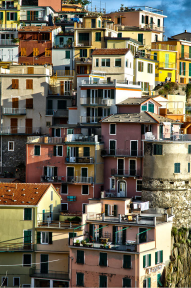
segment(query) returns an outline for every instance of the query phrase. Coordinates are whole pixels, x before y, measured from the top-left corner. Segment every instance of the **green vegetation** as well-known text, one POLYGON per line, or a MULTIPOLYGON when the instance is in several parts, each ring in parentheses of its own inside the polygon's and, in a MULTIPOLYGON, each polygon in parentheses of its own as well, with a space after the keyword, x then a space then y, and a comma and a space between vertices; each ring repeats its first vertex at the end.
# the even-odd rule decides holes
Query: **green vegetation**
POLYGON ((190 98, 191 94, 191 84, 187 84, 186 91, 186 99, 190 98))
POLYGON ((171 235, 176 236, 178 233, 178 231, 176 227, 172 227, 171 234, 171 235))

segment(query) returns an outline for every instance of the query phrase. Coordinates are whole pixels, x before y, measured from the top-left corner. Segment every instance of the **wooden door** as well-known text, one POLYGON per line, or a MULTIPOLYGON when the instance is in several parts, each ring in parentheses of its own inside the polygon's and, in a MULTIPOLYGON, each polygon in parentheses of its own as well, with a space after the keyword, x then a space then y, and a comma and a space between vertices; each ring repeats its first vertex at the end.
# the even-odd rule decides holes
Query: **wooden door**
POLYGON ((26 119, 25 128, 25 133, 28 134, 32 134, 32 119, 26 119))
POLYGON ((17 133, 18 123, 18 119, 16 118, 11 118, 11 134, 16 134, 17 133))
POLYGON ((64 95, 64 81, 60 81, 60 94, 63 95, 64 95))
POLYGON ((18 98, 12 98, 12 108, 18 108, 18 98))

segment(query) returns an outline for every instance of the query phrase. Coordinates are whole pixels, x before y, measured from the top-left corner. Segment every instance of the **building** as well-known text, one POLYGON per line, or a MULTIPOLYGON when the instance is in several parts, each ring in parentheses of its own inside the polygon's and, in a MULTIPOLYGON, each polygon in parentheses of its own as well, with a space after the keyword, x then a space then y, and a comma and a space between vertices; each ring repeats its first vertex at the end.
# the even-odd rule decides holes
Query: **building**
POLYGON ((105 38, 107 41, 107 47, 105 48, 112 49, 124 49, 128 48, 133 54, 135 57, 137 50, 138 52, 139 47, 141 44, 141 43, 137 41, 132 38, 128 37, 122 37, 122 33, 118 33, 118 37, 114 38, 115 37, 105 37, 105 38))
POLYGON ((6 29, 13 28, 17 28, 20 18, 20 0, 12 1, 3 1, 1 0, 0 3, 1 23, 2 24, 0 25, 6 29))
POLYGON ((180 123, 178 120, 174 120, 158 115, 161 105, 152 98, 146 97, 141 98, 129 98, 118 104, 118 113, 101 120, 101 133, 104 138, 104 149, 102 152, 102 157, 104 157, 104 189, 107 195, 115 197, 134 197, 138 199, 141 197, 144 154, 143 140, 148 138, 155 139, 159 137, 168 137, 169 130, 166 129, 172 125, 175 134, 180 128, 180 123))
POLYGON ((101 156, 101 149, 103 149, 103 143, 99 142, 98 135, 90 136, 85 136, 89 134, 87 133, 82 134, 81 129, 79 126, 65 124, 63 125, 52 126, 51 131, 52 137, 29 137, 27 143, 27 148, 26 181, 35 183, 44 182, 49 182, 53 183, 55 187, 59 188, 60 193, 62 197, 62 206, 63 211, 76 212, 80 212, 84 211, 84 207, 90 197, 100 197, 100 193, 103 187, 104 178, 103 177, 103 160, 101 156))
POLYGON ((44 134, 48 132, 49 127, 52 123, 52 116, 46 116, 46 106, 48 91, 49 79, 52 72, 52 67, 50 66, 46 68, 43 66, 29 66, 13 65, 8 69, 1 68, 1 105, 2 109, 1 122, 2 123, 1 130, 1 174, 4 175, 5 171, 15 177, 15 173, 17 169, 22 169, 23 171, 22 179, 25 180, 26 144, 27 136, 34 135, 44 134))
MULTIPOLYGON (((0 262, 1 268, 1 282, 4 286, 11 287, 16 286, 31 287, 31 279, 29 275, 31 267, 35 265, 37 260, 35 253, 36 248, 35 248, 37 236, 35 229, 37 226, 38 221, 43 221, 44 217, 56 220, 56 217, 60 209, 61 198, 55 189, 51 184, 40 184, 0 183, 0 194, 1 200, 0 204, 1 222, 1 242, 0 249, 2 253, 0 262)), ((39 262, 43 262, 42 257, 39 262)))
POLYGON ((151 54, 154 60, 159 61, 156 65, 155 78, 156 84, 160 84, 161 82, 165 82, 165 79, 171 80, 171 82, 175 82, 177 78, 177 59, 178 55, 177 46, 172 44, 157 42, 151 44, 151 54))
POLYGON ((129 198, 103 198, 99 199, 90 199, 89 203, 86 207, 86 214, 82 215, 86 217, 83 236, 70 238, 70 256, 72 260, 71 269, 71 277, 70 286, 73 287, 79 286, 90 287, 159 287, 163 285, 163 276, 164 266, 168 264, 171 253, 171 230, 173 217, 170 210, 164 209, 149 209, 149 202, 134 202, 129 198))
POLYGON ((18 37, 20 41, 19 50, 19 62, 20 64, 39 65, 52 64, 52 50, 54 43, 56 35, 60 32, 61 32, 61 27, 53 26, 44 26, 40 27, 36 26, 23 26, 18 32, 18 37))
MULTIPOLYGON (((53 0, 38 0, 38 6, 47 7, 51 7, 56 11, 54 12, 58 12, 61 11, 62 1, 60 0, 55 1, 53 0)), ((31 2, 34 2, 32 1, 28 0, 31 2)), ((22 0, 25 1, 27 0, 22 0)))
POLYGON ((52 7, 48 7, 30 6, 21 6, 20 11, 20 17, 21 27, 24 26, 52 26, 53 24, 54 18, 54 14, 55 12, 52 7))

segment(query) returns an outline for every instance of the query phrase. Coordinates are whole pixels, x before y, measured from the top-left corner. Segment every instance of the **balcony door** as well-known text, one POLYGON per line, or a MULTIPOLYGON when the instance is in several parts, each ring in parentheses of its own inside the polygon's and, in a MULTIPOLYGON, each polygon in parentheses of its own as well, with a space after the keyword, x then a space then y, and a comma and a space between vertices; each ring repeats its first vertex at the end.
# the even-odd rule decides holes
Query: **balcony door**
POLYGON ((32 234, 30 230, 25 230, 24 233, 24 244, 25 248, 28 248, 26 247, 31 248, 31 240, 32 236, 31 238, 32 234))
POLYGON ((88 176, 88 168, 81 168, 81 172, 82 182, 86 182, 86 180, 88 176))
POLYGON ((142 244, 140 243, 145 243, 147 240, 147 232, 145 228, 139 228, 139 243, 142 244))
POLYGON ((70 182, 73 180, 74 180, 74 167, 67 167, 67 181, 70 182))
POLYGON ((71 153, 69 155, 70 163, 76 163, 77 161, 76 160, 78 159, 79 155, 79 147, 70 147, 69 153, 71 153))
POLYGON ((18 133, 18 119, 16 118, 12 118, 10 119, 11 123, 11 134, 15 134, 18 133))
POLYGON ((129 170, 130 176, 135 176, 136 174, 136 160, 130 160, 129 163, 129 168, 130 172, 129 170))
POLYGON ((116 141, 114 140, 110 140, 109 144, 110 142, 110 152, 109 150, 110 154, 111 155, 115 155, 116 145, 116 141))
POLYGON ((136 141, 131 141, 131 156, 137 156, 138 152, 137 154, 138 150, 137 152, 138 148, 137 150, 138 146, 138 142, 136 141))
POLYGON ((60 95, 64 95, 64 81, 60 81, 60 95))
POLYGON ((119 181, 118 184, 118 197, 126 197, 126 182, 124 181, 119 181))
POLYGON ((41 274, 48 274, 48 258, 49 258, 47 254, 41 254, 41 258, 40 271, 41 274))
POLYGON ((118 173, 116 174, 120 175, 123 175, 124 171, 124 159, 118 159, 118 173))
POLYGON ((96 105, 97 104, 98 90, 96 90, 92 89, 90 95, 90 104, 95 104, 96 105))
POLYGON ((26 119, 25 126, 25 133, 28 134, 32 134, 32 120, 34 119, 26 119))

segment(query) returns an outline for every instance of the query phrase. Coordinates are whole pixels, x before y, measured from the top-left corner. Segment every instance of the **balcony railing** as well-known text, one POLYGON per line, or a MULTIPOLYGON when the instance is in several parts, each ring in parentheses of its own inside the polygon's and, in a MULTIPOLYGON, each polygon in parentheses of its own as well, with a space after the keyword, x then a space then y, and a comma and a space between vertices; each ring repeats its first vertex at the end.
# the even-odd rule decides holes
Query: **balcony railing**
POLYGON ((191 141, 191 134, 173 134, 175 135, 168 133, 164 134, 158 136, 153 134, 148 137, 148 135, 145 135, 145 140, 158 141, 181 141, 179 142, 184 141, 191 141))
POLYGON ((12 9, 17 10, 17 7, 14 7, 14 5, 7 3, 6 3, 3 5, 2 6, 0 9, 6 9, 4 10, 8 9, 12 9))
POLYGON ((13 40, 14 39, 0 39, 0 46, 3 45, 3 46, 6 45, 15 45, 13 46, 17 45, 18 47, 19 43, 18 42, 14 43, 13 40))
POLYGON ((115 104, 115 100, 114 99, 110 99, 96 98, 94 99, 85 97, 81 97, 80 100, 80 104, 83 105, 96 105, 111 106, 115 104))
POLYGON ((92 136, 87 136, 80 134, 68 134, 66 138, 65 139, 66 142, 76 142, 74 141, 79 142, 98 142, 102 140, 100 138, 102 137, 99 135, 100 136, 96 135, 92 136))
POLYGON ((24 108, 3 108, 3 114, 6 115, 26 115, 26 109, 24 108))
POLYGON ((173 69, 176 69, 176 63, 171 63, 159 62, 159 69, 171 69, 169 70, 173 69))
POLYGON ((93 164, 94 162, 94 158, 92 157, 69 157, 69 156, 65 158, 65 162, 66 164, 69 163, 77 163, 81 164, 84 163, 89 164, 93 164))
POLYGON ((75 183, 73 184, 77 183, 92 184, 93 182, 93 177, 89 177, 77 176, 67 176, 66 178, 66 182, 71 183, 75 183))
POLYGON ((50 115, 56 117, 68 117, 68 110, 66 109, 57 109, 59 110, 55 109, 47 109, 46 111, 46 115, 50 115))
POLYGON ((92 58, 82 57, 80 58, 75 58, 76 64, 92 64, 92 58))
POLYGON ((40 136, 42 137, 36 136, 31 136, 27 137, 27 143, 32 144, 40 143, 49 144, 59 144, 64 143, 64 141, 62 137, 56 137, 40 136))
POLYGON ((32 243, 28 244, 18 243, 1 243, 0 245, 0 249, 1 253, 3 251, 13 252, 16 251, 33 251, 34 249, 34 245, 32 243))
POLYGON ((191 59, 191 54, 186 52, 182 53, 180 53, 179 56, 179 58, 184 59, 191 59))
POLYGON ((61 271, 58 271, 48 270, 47 273, 43 271, 42 271, 39 269, 34 268, 30 268, 29 272, 29 276, 31 277, 46 278, 50 279, 54 279, 69 280, 69 274, 61 271))
POLYGON ((74 76, 74 70, 56 70, 56 75, 57 77, 70 76, 74 76))
POLYGON ((63 176, 51 176, 43 175, 45 176, 41 176, 41 182, 47 182, 45 183, 52 182, 57 182, 55 183, 60 182, 62 182, 60 183, 65 182, 67 181, 64 179, 67 179, 63 176))
POLYGON ((111 176, 122 177, 137 177, 141 176, 141 171, 134 169, 127 170, 121 169, 111 169, 111 176))
POLYGON ((74 46, 80 47, 87 46, 92 46, 92 41, 90 41, 86 40, 88 41, 83 40, 85 41, 74 42, 74 46))
POLYGON ((11 134, 34 134, 38 135, 41 134, 41 127, 32 127, 16 126, 6 126, 8 127, 3 127, 0 132, 0 134, 10 135, 11 134))
POLYGON ((152 43, 151 48, 152 49, 161 50, 165 50, 176 51, 177 47, 176 45, 161 44, 159 43, 152 43))
POLYGON ((165 27, 163 26, 159 26, 149 23, 151 24, 142 24, 145 26, 141 28, 144 28, 149 29, 161 32, 165 32, 165 27))
MULTIPOLYGON (((47 221, 42 221, 38 220, 37 223, 37 227, 39 227, 47 229, 47 227, 56 228, 72 228, 76 227, 76 228, 80 225, 75 223, 75 224, 71 222, 66 223, 65 221, 54 221, 50 220, 52 221, 45 220, 47 221)), ((80 216, 82 215, 80 214, 79 214, 80 216)), ((69 216, 70 218, 70 215, 69 216)))
POLYGON ((101 155, 102 157, 113 156, 121 156, 132 157, 130 156, 135 157, 142 157, 143 155, 143 151, 141 150, 137 150, 123 149, 125 150, 121 149, 102 149, 101 151, 101 155))
POLYGON ((85 123, 98 124, 96 123, 102 124, 98 122, 100 121, 100 120, 108 116, 94 116, 96 117, 90 116, 80 116, 80 123, 85 123))
POLYGON ((15 24, 0 24, 0 30, 12 30, 17 31, 18 27, 18 25, 14 23, 15 24))

